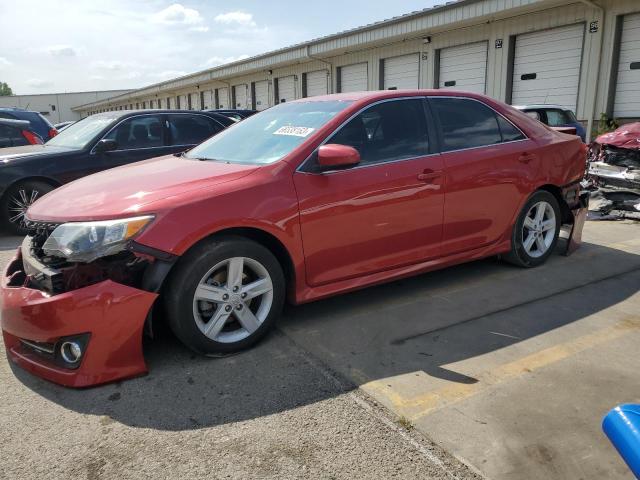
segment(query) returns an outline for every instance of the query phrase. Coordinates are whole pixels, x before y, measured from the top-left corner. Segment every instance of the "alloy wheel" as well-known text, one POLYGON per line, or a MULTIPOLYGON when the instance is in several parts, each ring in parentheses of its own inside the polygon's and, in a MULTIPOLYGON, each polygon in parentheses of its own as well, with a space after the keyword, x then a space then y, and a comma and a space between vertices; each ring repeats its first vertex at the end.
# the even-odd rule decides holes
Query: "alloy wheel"
POLYGON ((193 317, 200 331, 211 340, 222 343, 234 343, 245 339, 255 332, 267 318, 273 303, 273 284, 267 269, 258 261, 245 257, 233 257, 219 263, 212 268, 202 277, 195 291, 193 301, 193 317))
POLYGON ((557 225, 555 213, 552 205, 545 201, 540 201, 532 206, 527 213, 523 225, 522 237, 523 247, 526 253, 531 257, 538 258, 544 255, 549 249, 553 243, 555 237, 557 225))
POLYGON ((9 217, 9 223, 17 224, 21 227, 25 227, 25 216, 28 209, 36 200, 41 193, 36 189, 31 189, 19 188, 9 199, 8 205, 9 217))

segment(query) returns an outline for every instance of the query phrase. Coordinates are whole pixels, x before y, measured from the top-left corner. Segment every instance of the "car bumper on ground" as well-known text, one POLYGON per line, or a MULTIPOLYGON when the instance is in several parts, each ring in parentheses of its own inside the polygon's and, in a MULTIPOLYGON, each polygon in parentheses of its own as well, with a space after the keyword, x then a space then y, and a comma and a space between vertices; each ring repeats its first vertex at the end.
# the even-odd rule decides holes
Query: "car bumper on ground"
POLYGON ((16 285, 10 279, 22 271, 22 259, 20 253, 8 266, 0 282, 1 324, 7 354, 12 361, 29 372, 58 384, 73 387, 86 387, 144 374, 147 370, 142 351, 142 334, 146 317, 158 294, 141 290, 108 280, 71 291, 53 295, 39 289, 29 288, 26 284, 16 285), (74 357, 79 351, 81 356, 75 363, 64 360, 74 357), (64 348, 68 349, 67 355, 63 355, 64 348))

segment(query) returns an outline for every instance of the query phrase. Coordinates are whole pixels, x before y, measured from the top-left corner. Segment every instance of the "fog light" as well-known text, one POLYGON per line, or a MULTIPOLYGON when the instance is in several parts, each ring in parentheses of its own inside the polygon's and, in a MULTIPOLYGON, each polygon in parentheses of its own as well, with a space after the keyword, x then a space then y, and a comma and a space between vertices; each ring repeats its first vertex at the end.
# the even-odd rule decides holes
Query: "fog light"
POLYGON ((61 344, 60 350, 60 354, 63 360, 68 363, 73 364, 77 363, 80 359, 82 355, 82 350, 81 346, 78 342, 72 341, 67 341, 61 344))

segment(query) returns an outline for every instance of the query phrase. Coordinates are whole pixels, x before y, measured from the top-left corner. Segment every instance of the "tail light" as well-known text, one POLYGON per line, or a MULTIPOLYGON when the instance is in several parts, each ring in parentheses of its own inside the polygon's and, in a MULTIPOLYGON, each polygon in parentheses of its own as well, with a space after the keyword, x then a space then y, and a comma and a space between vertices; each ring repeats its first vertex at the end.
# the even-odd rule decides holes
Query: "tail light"
POLYGON ((55 128, 51 128, 48 133, 49 140, 55 136, 59 133, 55 128))
POLYGON ((22 130, 21 132, 24 137, 26 138, 29 143, 30 144, 34 145, 39 144, 43 144, 43 142, 41 138, 37 135, 27 130, 22 130))

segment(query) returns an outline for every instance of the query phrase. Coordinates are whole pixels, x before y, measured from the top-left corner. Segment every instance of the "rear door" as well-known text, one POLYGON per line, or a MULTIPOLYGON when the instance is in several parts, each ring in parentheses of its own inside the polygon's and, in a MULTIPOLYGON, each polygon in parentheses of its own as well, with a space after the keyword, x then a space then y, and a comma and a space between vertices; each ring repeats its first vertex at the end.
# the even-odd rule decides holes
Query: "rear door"
POLYGON ((192 114, 167 114, 168 139, 168 147, 169 153, 175 153, 187 150, 209 138, 224 129, 224 126, 213 119, 204 115, 192 114))
POLYGON ((442 252, 444 256, 478 248, 498 241, 506 232, 515 213, 530 190, 530 184, 535 178, 539 165, 536 145, 511 123, 482 102, 472 99, 456 97, 431 97, 429 103, 439 126, 441 155, 446 173, 446 186, 443 231, 442 252))
POLYGON ((293 177, 298 197, 308 284, 315 286, 412 264, 438 256, 440 247, 443 209, 442 174, 441 155, 431 154, 432 143, 422 98, 410 98, 382 102, 368 107, 339 129, 325 142, 352 146, 361 153, 361 163, 355 168, 318 173, 313 155, 293 177))

